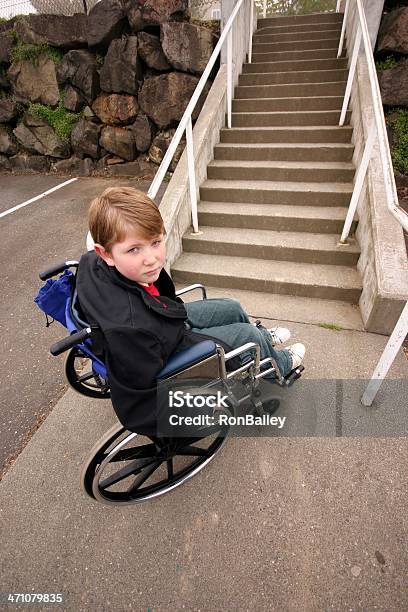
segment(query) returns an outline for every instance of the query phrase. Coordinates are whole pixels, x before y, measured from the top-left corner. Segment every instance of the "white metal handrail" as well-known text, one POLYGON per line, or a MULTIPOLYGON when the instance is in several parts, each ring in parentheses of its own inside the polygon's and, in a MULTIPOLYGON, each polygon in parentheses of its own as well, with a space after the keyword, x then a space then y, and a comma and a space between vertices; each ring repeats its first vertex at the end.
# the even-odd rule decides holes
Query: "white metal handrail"
POLYGON ((182 117, 170 144, 148 191, 148 196, 154 199, 161 185, 184 131, 186 132, 186 143, 189 179, 189 190, 191 206, 193 233, 198 233, 197 196, 194 163, 194 155, 192 131, 192 114, 225 41, 228 37, 227 44, 227 126, 231 127, 233 85, 232 62, 232 36, 235 20, 242 6, 249 6, 250 14, 250 29, 248 55, 248 60, 251 64, 252 56, 253 0, 238 0, 223 30, 215 48, 189 102, 182 117))
MULTIPOLYGON (((343 231, 340 240, 342 244, 346 243, 356 210, 371 156, 375 141, 375 136, 377 136, 379 144, 388 209, 404 228, 408 232, 408 215, 399 205, 390 150, 388 140, 380 90, 375 65, 366 18, 361 0, 355 0, 359 17, 344 100, 339 125, 343 126, 349 101, 362 39, 367 62, 372 96, 375 122, 370 127, 361 163, 357 172, 355 184, 343 231)), ((338 58, 342 54, 344 36, 347 26, 347 20, 350 0, 347 0, 344 16, 340 43, 338 51, 338 58)))
MULTIPOLYGON (((408 215, 399 205, 389 144, 388 140, 381 96, 364 8, 361 0, 356 0, 358 15, 358 22, 355 36, 348 80, 339 124, 343 126, 349 101, 362 39, 367 62, 374 109, 374 121, 368 130, 368 134, 361 162, 357 172, 354 189, 340 242, 345 244, 347 239, 356 210, 376 138, 378 138, 386 193, 387 206, 389 210, 407 232, 408 230, 408 215)), ((408 332, 408 302, 407 302, 392 333, 361 399, 361 403, 366 406, 371 406, 374 399, 397 354, 401 347, 408 332)), ((350 0, 347 0, 345 10, 338 54, 339 58, 341 56, 347 23, 350 0)))

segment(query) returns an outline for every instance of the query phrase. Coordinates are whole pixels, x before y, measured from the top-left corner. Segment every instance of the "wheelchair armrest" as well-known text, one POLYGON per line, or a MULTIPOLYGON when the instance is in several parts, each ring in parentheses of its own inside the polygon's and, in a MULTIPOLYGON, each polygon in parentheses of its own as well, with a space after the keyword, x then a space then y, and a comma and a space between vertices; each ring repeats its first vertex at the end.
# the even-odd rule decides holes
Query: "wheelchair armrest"
POLYGON ((206 340, 172 355, 166 365, 158 374, 156 378, 158 380, 162 380, 178 373, 187 368, 195 365, 207 358, 216 354, 217 352, 217 346, 215 342, 211 340, 206 340))
POLYGON ((196 289, 201 289, 202 293, 202 299, 207 299, 206 289, 204 285, 197 283, 192 285, 191 285, 179 290, 180 291, 176 291, 176 296, 179 296, 196 289))

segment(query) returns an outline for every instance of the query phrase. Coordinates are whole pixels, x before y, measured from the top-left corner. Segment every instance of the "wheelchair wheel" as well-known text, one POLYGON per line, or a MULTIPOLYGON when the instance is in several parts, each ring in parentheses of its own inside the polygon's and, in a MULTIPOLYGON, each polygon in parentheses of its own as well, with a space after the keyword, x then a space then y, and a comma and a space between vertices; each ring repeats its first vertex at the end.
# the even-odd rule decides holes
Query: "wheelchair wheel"
POLYGON ((105 380, 92 370, 92 360, 85 355, 79 348, 73 347, 67 355, 65 363, 65 372, 67 380, 71 387, 76 391, 88 397, 97 398, 110 398, 110 392, 105 380))
POLYGON ((187 438, 173 439, 165 443, 161 440, 155 440, 126 430, 121 424, 117 424, 108 431, 93 448, 89 458, 82 470, 81 479, 85 492, 96 500, 106 504, 127 504, 141 502, 165 494, 185 482, 204 468, 215 456, 224 444, 229 426, 219 427, 204 438, 187 438))

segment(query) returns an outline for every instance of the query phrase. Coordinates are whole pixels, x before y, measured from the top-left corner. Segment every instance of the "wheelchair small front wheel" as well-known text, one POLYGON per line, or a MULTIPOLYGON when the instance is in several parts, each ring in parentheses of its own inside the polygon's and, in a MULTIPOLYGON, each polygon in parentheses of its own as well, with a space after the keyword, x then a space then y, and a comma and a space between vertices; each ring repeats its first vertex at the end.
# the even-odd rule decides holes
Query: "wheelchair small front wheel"
POLYGON ((65 374, 68 382, 73 389, 83 395, 94 398, 110 398, 110 390, 104 379, 93 370, 92 365, 92 360, 88 357, 77 347, 73 347, 67 355, 65 362, 65 374))
POLYGON ((178 438, 163 440, 153 439, 128 431, 118 423, 104 435, 93 448, 89 458, 82 470, 81 479, 83 488, 90 497, 105 504, 128 504, 141 502, 165 494, 188 480, 206 466, 215 456, 224 444, 228 430, 228 426, 215 428, 203 438, 178 438))

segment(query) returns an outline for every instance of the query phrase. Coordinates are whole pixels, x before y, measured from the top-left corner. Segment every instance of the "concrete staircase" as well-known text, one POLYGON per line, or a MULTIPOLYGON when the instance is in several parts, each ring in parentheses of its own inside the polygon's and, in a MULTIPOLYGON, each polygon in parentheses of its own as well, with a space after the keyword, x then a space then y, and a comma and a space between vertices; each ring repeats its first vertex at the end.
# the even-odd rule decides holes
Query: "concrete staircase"
POLYGON ((352 163, 351 126, 337 127, 347 78, 347 62, 345 57, 337 59, 342 14, 315 14, 301 17, 283 17, 258 20, 258 31, 254 34, 252 64, 245 64, 233 100, 232 128, 221 130, 221 141, 214 149, 214 160, 208 165, 208 179, 201 185, 198 211, 201 235, 193 236, 190 230, 183 238, 183 254, 172 267, 173 277, 178 285, 199 281, 216 289, 215 295, 229 295, 231 290, 247 307, 255 298, 265 304, 265 292, 275 308, 256 314, 288 321, 286 310, 297 308, 292 296, 306 301, 317 319, 362 328, 356 307, 362 288, 360 277, 356 269, 359 253, 358 245, 352 241, 349 247, 337 246, 351 196, 355 169, 352 163))

